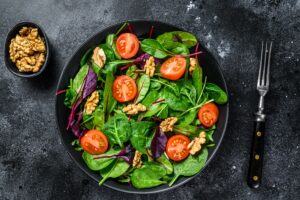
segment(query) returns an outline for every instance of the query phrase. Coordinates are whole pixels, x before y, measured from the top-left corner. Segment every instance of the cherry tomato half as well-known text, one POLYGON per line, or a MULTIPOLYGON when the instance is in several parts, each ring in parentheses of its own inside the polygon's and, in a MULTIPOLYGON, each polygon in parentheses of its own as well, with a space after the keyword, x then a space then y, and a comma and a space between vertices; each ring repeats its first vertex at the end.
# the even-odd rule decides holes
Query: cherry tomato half
POLYGON ((202 124, 206 127, 211 127, 217 122, 219 115, 219 110, 217 106, 213 103, 209 103, 204 105, 199 109, 198 116, 198 117, 201 123, 202 124))
POLYGON ((160 71, 163 77, 170 80, 176 80, 180 79, 185 72, 186 66, 186 60, 184 57, 178 56, 173 56, 165 61, 162 65, 160 69, 160 71))
POLYGON ((114 80, 112 91, 113 93, 113 97, 119 102, 125 102, 130 101, 134 99, 137 93, 137 88, 136 84, 134 80, 128 76, 123 75, 118 77, 114 80))
POLYGON ((117 38, 116 45, 116 49, 122 58, 127 59, 134 57, 137 53, 139 49, 139 41, 136 35, 135 35, 131 33, 123 33, 117 38))
POLYGON ((167 143, 166 150, 166 152, 169 158, 175 161, 180 161, 188 157, 189 153, 189 151, 188 146, 190 142, 189 138, 183 135, 175 135, 171 137, 170 137, 167 143))
POLYGON ((101 154, 106 152, 108 148, 108 141, 106 137, 101 131, 95 130, 90 130, 82 136, 80 140, 80 144, 84 151, 85 151, 90 154, 95 155, 101 154))

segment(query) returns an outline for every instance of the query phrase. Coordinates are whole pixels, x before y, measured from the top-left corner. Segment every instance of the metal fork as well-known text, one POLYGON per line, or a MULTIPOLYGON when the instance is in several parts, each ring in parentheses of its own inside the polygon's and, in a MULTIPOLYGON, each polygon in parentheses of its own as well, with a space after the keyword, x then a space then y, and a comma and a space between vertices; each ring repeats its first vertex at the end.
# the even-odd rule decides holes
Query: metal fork
POLYGON ((248 185, 252 188, 257 188, 260 186, 262 177, 263 158, 264 148, 265 123, 266 115, 263 113, 264 109, 264 98, 267 93, 269 89, 270 75, 270 66, 272 46, 272 42, 268 43, 267 41, 266 43, 262 42, 261 54, 258 77, 257 84, 257 90, 259 94, 258 110, 255 114, 255 123, 253 136, 251 152, 250 159, 248 177, 248 181, 247 179, 248 185))

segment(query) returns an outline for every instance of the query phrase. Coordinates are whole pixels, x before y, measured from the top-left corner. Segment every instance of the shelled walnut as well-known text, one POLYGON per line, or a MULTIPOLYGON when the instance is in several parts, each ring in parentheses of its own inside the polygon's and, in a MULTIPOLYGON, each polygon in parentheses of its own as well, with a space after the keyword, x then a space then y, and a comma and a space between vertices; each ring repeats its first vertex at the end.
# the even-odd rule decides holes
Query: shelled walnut
POLYGON ((101 68, 103 67, 106 62, 106 56, 102 48, 96 47, 93 51, 92 60, 101 68))
POLYGON ((10 59, 11 59, 13 63, 15 63, 17 67, 20 72, 38 72, 45 61, 46 48, 44 40, 39 36, 37 28, 27 27, 22 27, 16 37, 12 39, 10 43, 9 48, 10 59))
POLYGON ((135 153, 132 166, 136 168, 140 168, 142 165, 142 158, 141 160, 142 153, 140 153, 140 152, 136 150, 135 153))
POLYGON ((85 104, 84 109, 86 114, 92 114, 92 112, 96 109, 97 105, 99 102, 99 93, 98 91, 94 91, 91 95, 87 100, 85 104))
POLYGON ((189 72, 192 73, 194 71, 197 64, 197 59, 193 58, 190 58, 190 63, 189 72))
POLYGON ((161 128, 163 132, 168 132, 173 131, 173 127, 175 123, 176 123, 178 119, 175 117, 171 117, 167 118, 163 121, 160 123, 160 128, 161 128))
POLYGON ((136 105, 134 104, 130 104, 123 108, 123 112, 129 115, 133 115, 138 114, 138 112, 142 111, 146 111, 146 106, 145 106, 140 103, 136 105))
POLYGON ((190 143, 188 146, 188 149, 190 149, 190 154, 193 155, 200 151, 203 144, 205 144, 206 140, 206 133, 203 131, 201 131, 198 137, 194 138, 190 143))
POLYGON ((151 77, 153 77, 155 70, 155 61, 153 56, 149 56, 151 57, 147 60, 146 61, 144 68, 146 74, 150 76, 151 77))

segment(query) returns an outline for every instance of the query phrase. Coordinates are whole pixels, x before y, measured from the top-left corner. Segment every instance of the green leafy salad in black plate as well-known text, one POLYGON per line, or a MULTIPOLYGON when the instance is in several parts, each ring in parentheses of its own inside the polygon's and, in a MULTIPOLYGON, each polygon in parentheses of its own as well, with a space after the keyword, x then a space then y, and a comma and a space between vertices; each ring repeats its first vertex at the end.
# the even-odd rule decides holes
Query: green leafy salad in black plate
POLYGON ((116 33, 107 35, 105 42, 89 49, 81 59, 80 68, 75 77, 70 80, 70 84, 67 90, 58 92, 58 94, 65 92, 64 105, 71 109, 68 121, 67 129, 72 131, 77 138, 72 144, 77 151, 82 151, 82 157, 89 169, 99 172, 102 177, 99 186, 109 178, 124 183, 128 183, 138 189, 154 187, 163 184, 171 185, 181 176, 192 176, 198 173, 205 164, 208 156, 208 148, 214 148, 213 135, 219 115, 218 104, 225 104, 228 98, 223 89, 212 83, 207 82, 198 61, 199 51, 199 44, 195 36, 190 33, 181 31, 166 32, 152 39, 153 28, 146 37, 138 38, 129 25, 128 32, 123 31, 126 23, 116 33))

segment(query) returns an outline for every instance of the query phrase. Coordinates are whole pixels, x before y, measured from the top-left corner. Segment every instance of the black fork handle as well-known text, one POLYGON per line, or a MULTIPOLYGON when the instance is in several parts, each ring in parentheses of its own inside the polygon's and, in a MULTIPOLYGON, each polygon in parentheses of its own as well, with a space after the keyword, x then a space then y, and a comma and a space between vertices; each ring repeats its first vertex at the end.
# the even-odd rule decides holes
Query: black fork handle
POLYGON ((264 145, 265 125, 265 121, 255 121, 253 136, 251 152, 250 159, 248 176, 247 180, 249 187, 253 188, 257 188, 260 186, 262 177, 263 158, 264 150, 264 145))

